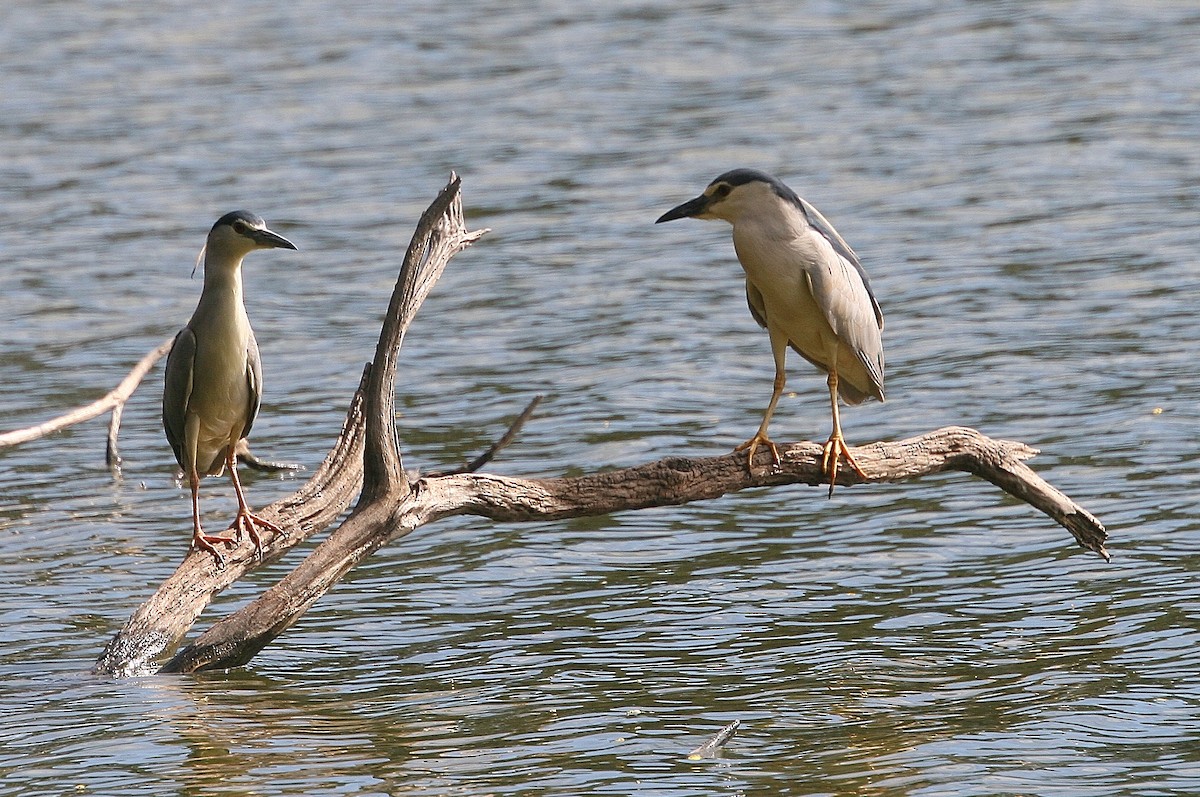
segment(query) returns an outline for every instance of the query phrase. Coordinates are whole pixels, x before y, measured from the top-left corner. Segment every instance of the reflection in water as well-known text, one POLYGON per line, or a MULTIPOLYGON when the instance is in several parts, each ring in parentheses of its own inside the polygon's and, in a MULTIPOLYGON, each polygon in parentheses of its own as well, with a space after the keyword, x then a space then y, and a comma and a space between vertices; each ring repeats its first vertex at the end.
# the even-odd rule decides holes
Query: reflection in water
MULTIPOLYGON (((187 501, 160 433, 156 374, 126 409, 124 479, 114 484, 104 466, 102 422, 0 456, 0 793, 454 794, 1162 794, 1200 791, 1200 759, 1188 744, 1198 720, 1196 546, 1194 234, 1200 175, 1196 15, 1184 6, 796 4, 574 7, 549 2, 500 12, 478 3, 337 10, 304 0, 285 7, 35 5, 7 10, 0 31, 0 134, 8 157, 0 163, 0 427, 24 426, 100 395, 191 312, 194 241, 220 209, 253 206, 306 243, 294 262, 249 264, 245 274, 264 363, 267 399, 252 441, 259 452, 316 466, 336 436, 417 216, 453 168, 463 175, 469 226, 495 230, 450 266, 405 340, 397 405, 408 467, 451 467, 485 446, 534 392, 547 402, 493 469, 512 474, 560 474, 731 449, 760 418, 770 356, 744 308, 739 269, 716 227, 674 232, 652 224, 658 210, 726 167, 772 170, 838 221, 886 299, 889 402, 856 410, 855 439, 896 439, 955 422, 1041 447, 1033 467, 1102 518, 1113 533, 1111 566, 1083 553, 1052 523, 962 475, 843 492, 828 502, 807 488, 756 491, 701 505, 518 528, 462 518, 430 526, 370 559, 245 671, 188 678, 97 679, 81 674, 131 610, 172 570, 186 549, 187 501), (742 724, 719 758, 688 762, 686 754, 735 718, 742 724)), ((800 364, 774 431, 782 441, 826 432, 824 396, 800 364)), ((266 567, 219 598, 224 613, 288 571, 296 559, 266 567)), ((296 477, 245 475, 262 502, 292 491, 296 477)), ((232 490, 217 484, 203 510, 219 523, 233 512, 232 490)))

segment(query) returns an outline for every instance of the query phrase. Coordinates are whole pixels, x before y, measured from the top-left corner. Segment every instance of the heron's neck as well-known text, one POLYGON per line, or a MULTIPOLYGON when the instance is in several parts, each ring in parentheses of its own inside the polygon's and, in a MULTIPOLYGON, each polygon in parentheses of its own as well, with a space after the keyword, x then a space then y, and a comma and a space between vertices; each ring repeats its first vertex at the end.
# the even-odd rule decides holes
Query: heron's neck
POLYGON ((243 295, 241 268, 242 258, 230 259, 216 259, 206 257, 204 268, 204 280, 203 295, 224 296, 232 298, 240 303, 243 295))

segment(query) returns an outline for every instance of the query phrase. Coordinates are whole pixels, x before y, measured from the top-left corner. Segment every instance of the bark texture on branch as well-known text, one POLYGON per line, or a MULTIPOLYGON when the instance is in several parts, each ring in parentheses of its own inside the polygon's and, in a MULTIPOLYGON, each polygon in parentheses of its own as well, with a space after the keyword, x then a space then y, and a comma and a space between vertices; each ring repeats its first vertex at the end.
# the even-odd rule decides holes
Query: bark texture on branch
MULTIPOLYGON (((780 446, 781 465, 770 468, 769 453, 762 450, 752 474, 743 452, 703 458, 672 457, 634 467, 571 478, 521 478, 458 472, 412 480, 404 472, 393 417, 395 363, 398 349, 417 309, 451 257, 486 231, 468 232, 464 226, 458 180, 455 176, 422 217, 405 259, 372 366, 368 367, 338 443, 325 465, 299 493, 264 510, 267 519, 285 526, 289 534, 266 541, 267 561, 335 518, 361 483, 364 487, 352 514, 291 573, 248 605, 218 621, 162 667, 163 672, 189 672, 242 665, 289 627, 350 569, 384 545, 431 521, 468 513, 507 523, 597 515, 709 499, 747 488, 791 484, 825 485, 820 443, 804 442, 780 446)), ((949 469, 978 475, 1043 512, 1070 531, 1078 544, 1107 558, 1104 525, 1023 464, 1038 452, 1023 443, 992 439, 970 428, 948 427, 906 440, 855 447, 853 454, 869 478, 864 479, 848 468, 838 472, 839 485, 909 480, 949 469)), ((114 638, 94 669, 101 673, 145 672, 151 660, 176 645, 212 596, 251 566, 249 541, 234 550, 227 570, 215 570, 210 556, 193 554, 114 638)))
MULTIPOLYGON (((184 672, 242 665, 295 621, 354 565, 384 545, 428 523, 451 515, 470 514, 505 522, 540 521, 597 515, 711 499, 746 488, 794 484, 826 485, 828 479, 821 467, 822 446, 814 441, 781 445, 781 467, 752 476, 743 452, 708 458, 671 457, 639 466, 572 478, 528 479, 482 474, 460 474, 422 478, 404 495, 389 495, 364 504, 304 563, 259 599, 217 623, 167 664, 163 671, 184 672)), ((851 470, 839 471, 839 485, 908 480, 951 469, 979 475, 1050 516, 1070 531, 1080 545, 1108 559, 1102 523, 1023 465, 1036 451, 1023 443, 993 439, 966 427, 948 427, 908 440, 875 443, 853 449, 855 458, 871 478, 863 480, 851 470)), ((766 465, 771 454, 764 451, 758 464, 766 465)))
MULTIPOLYGON (((518 479, 477 474, 421 480, 411 510, 433 519, 455 514, 475 514, 499 521, 547 520, 600 514, 709 499, 748 488, 798 483, 819 486, 828 483, 821 466, 822 446, 814 441, 780 445, 781 466, 751 475, 743 452, 708 458, 673 457, 635 467, 566 479, 518 479)), ((1040 510, 1070 531, 1079 545, 1108 559, 1103 524, 1033 472, 1022 462, 1038 453, 1024 443, 992 439, 971 428, 948 427, 898 442, 880 442, 853 448, 854 457, 870 478, 863 479, 850 469, 838 470, 838 485, 904 481, 950 470, 964 471, 984 478, 1015 497, 1040 510)), ((762 451, 756 459, 756 468, 769 465, 770 452, 762 451)))
POLYGON ((353 398, 341 433, 321 466, 296 493, 259 510, 258 515, 285 530, 279 535, 264 534, 261 560, 255 559, 253 544, 247 539, 227 553, 225 568, 218 568, 213 557, 202 550, 190 550, 178 568, 128 620, 123 628, 107 645, 93 667, 93 672, 112 675, 135 675, 152 671, 154 659, 173 650, 215 595, 253 568, 281 557, 287 550, 328 526, 347 508, 359 492, 362 480, 362 457, 364 430, 362 387, 361 383, 353 398))

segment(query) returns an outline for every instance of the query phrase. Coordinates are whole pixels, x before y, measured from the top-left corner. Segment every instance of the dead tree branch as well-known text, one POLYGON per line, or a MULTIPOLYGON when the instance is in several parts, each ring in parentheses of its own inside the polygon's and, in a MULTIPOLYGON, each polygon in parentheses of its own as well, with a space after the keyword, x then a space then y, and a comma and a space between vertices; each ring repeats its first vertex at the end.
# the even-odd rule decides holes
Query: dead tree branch
POLYGON ((110 467, 119 468, 120 462, 116 441, 122 413, 125 404, 154 364, 169 352, 175 340, 172 336, 142 358, 115 388, 97 401, 37 425, 0 434, 0 449, 31 441, 73 425, 89 420, 107 412, 112 411, 107 441, 106 460, 110 467))
MULTIPOLYGON (((423 525, 453 515, 471 514, 506 523, 588 516, 710 499, 747 488, 793 484, 824 485, 820 444, 805 442, 781 446, 781 466, 750 471, 744 452, 706 458, 672 457, 634 467, 571 478, 530 479, 458 472, 413 479, 404 473, 393 415, 395 362, 398 349, 417 309, 451 257, 482 235, 464 227, 458 178, 453 178, 422 218, 405 259, 372 366, 368 366, 337 445, 323 467, 299 493, 262 511, 289 532, 267 541, 264 559, 270 560, 335 517, 349 502, 350 488, 364 485, 357 504, 348 518, 293 571, 256 600, 217 622, 162 667, 163 672, 186 672, 242 665, 289 627, 345 573, 376 550, 423 525)), ((1078 544, 1107 558, 1104 527, 1095 517, 1036 475, 1023 462, 1038 452, 1023 443, 991 439, 972 429, 952 426, 904 441, 874 443, 853 450, 868 479, 861 479, 851 468, 839 472, 839 485, 903 481, 949 469, 978 475, 1050 516, 1070 531, 1078 544)), ((232 550, 228 569, 216 570, 209 556, 194 552, 115 637, 94 668, 99 673, 144 672, 150 661, 178 643, 211 597, 253 566, 249 541, 232 550)), ((767 466, 770 453, 763 451, 755 465, 767 466)))
MULTIPOLYGON (((630 468, 573 478, 525 479, 483 474, 463 474, 421 478, 406 495, 359 504, 354 514, 299 567, 261 597, 213 626, 162 668, 165 673, 234 667, 245 663, 296 620, 349 569, 381 547, 426 524, 449 516, 467 514, 504 522, 542 521, 604 514, 711 499, 748 488, 791 484, 826 485, 827 477, 821 469, 821 446, 813 441, 781 446, 781 467, 764 475, 750 475, 744 452, 699 459, 674 457, 630 468)), ((865 481, 851 471, 839 473, 839 485, 910 480, 951 469, 976 474, 1049 515, 1072 533, 1079 545, 1108 558, 1101 522, 1036 475, 1022 461, 1037 452, 1020 442, 995 440, 966 427, 949 427, 899 442, 879 442, 853 449, 854 456, 871 478, 865 481)), ((761 465, 766 465, 770 452, 763 452, 761 465)))
POLYGON ((284 529, 284 533, 264 541, 262 560, 254 561, 252 545, 237 546, 227 557, 226 568, 217 568, 212 557, 196 550, 190 551, 178 568, 129 619, 122 630, 109 642, 93 668, 93 672, 116 675, 128 675, 148 672, 153 659, 174 649, 215 595, 227 587, 255 566, 277 559, 287 550, 328 526, 347 508, 359 491, 362 479, 362 456, 364 431, 363 388, 368 376, 365 372, 358 389, 353 396, 342 431, 322 465, 296 493, 261 510, 260 516, 284 529))
MULTIPOLYGON (((96 417, 106 412, 111 412, 106 442, 106 464, 115 472, 120 470, 122 463, 118 448, 118 436, 125 405, 154 365, 171 350, 174 340, 173 335, 145 355, 116 387, 102 398, 58 417, 37 425, 0 434, 0 449, 26 443, 96 417)), ((239 462, 256 470, 267 472, 303 469, 300 465, 259 459, 252 453, 246 440, 240 440, 238 446, 239 462)))

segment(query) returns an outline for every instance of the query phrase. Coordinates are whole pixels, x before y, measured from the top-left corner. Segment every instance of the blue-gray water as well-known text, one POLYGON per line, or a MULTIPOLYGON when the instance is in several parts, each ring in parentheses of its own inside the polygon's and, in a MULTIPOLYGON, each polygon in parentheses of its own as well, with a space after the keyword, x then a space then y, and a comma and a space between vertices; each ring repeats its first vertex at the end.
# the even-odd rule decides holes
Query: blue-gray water
MULTIPOLYGON (((228 673, 107 680, 86 673, 104 643, 184 555, 190 511, 157 419, 159 369, 130 402, 123 432, 124 478, 114 482, 104 467, 102 420, 0 454, 0 794, 509 795, 1179 795, 1200 793, 1200 637, 1197 322, 1200 171, 1200 15, 1190 3, 770 2, 443 4, 104 3, 18 0, 0 12, 0 431, 34 423, 99 396, 191 314, 201 283, 188 277, 207 228, 224 211, 247 206, 302 248, 247 260, 247 297, 265 361, 267 395, 253 438, 258 453, 316 466, 333 440, 365 360, 415 220, 453 170, 462 175, 469 226, 495 230, 449 265, 402 349, 398 405, 408 467, 451 466, 486 446, 534 392, 548 399, 493 471, 547 476, 727 450, 754 432, 771 386, 768 343, 747 312, 726 225, 651 222, 725 169, 745 164, 775 172, 829 217, 864 260, 887 318, 888 402, 844 411, 850 442, 900 438, 956 423, 1042 448, 1032 465, 1109 525, 1112 565, 1084 552, 1049 519, 962 474, 825 493, 809 487, 754 491, 705 504, 524 527, 464 518, 428 526, 370 559, 246 668, 228 673), (718 760, 687 761, 687 753, 734 718, 742 727, 718 760)), ((798 361, 772 429, 778 439, 824 439, 829 423, 822 376, 798 361)), ((256 594, 299 560, 299 551, 223 594, 207 619, 256 594)), ((228 480, 210 479, 203 488, 205 521, 219 527, 234 508, 228 480)), ((299 479, 246 476, 256 504, 288 494, 299 479)))

